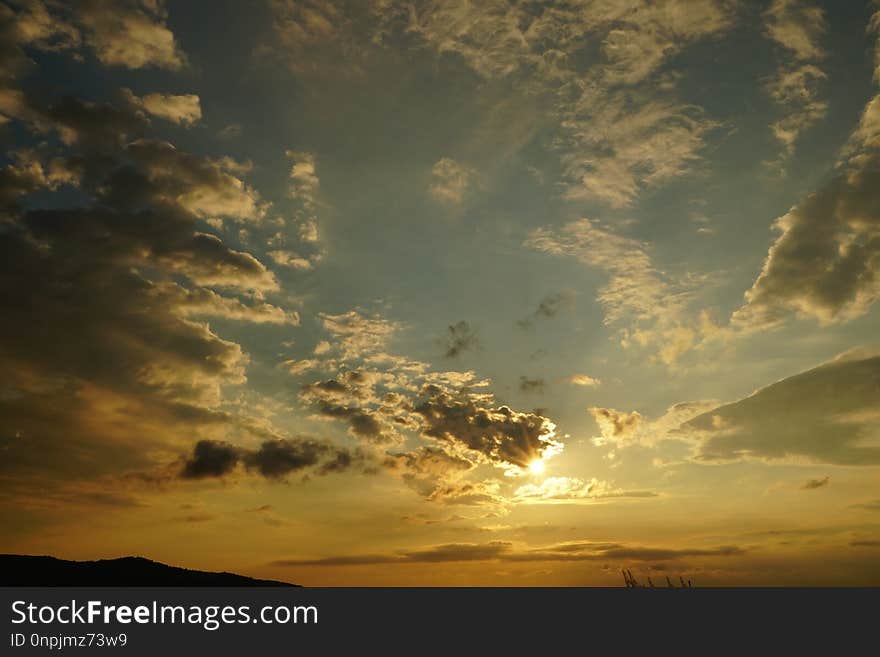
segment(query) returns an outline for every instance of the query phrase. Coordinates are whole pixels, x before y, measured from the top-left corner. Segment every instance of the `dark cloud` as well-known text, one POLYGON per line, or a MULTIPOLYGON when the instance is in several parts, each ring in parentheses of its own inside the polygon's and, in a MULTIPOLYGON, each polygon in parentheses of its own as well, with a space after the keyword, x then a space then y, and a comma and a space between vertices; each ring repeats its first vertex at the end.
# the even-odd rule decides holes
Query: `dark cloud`
POLYGON ((864 441, 879 427, 876 412, 880 391, 880 357, 866 351, 853 351, 820 366, 765 387, 742 400, 721 406, 684 423, 676 436, 697 440, 697 459, 709 461, 748 458, 780 459, 787 457, 805 457, 815 462, 844 465, 880 465, 880 448, 864 441))
POLYGON ((179 476, 185 479, 213 478, 222 477, 233 472, 240 463, 268 479, 280 479, 289 474, 310 470, 318 474, 337 473, 363 465, 366 459, 364 453, 358 450, 353 451, 308 438, 266 440, 256 449, 238 447, 222 441, 205 440, 197 442, 191 456, 184 464, 179 476))
POLYGON ((818 479, 811 479, 805 482, 801 487, 802 490, 812 490, 820 488, 825 487, 830 484, 830 476, 825 476, 824 478, 818 479))
POLYGON ((543 378, 530 378, 522 375, 520 378, 519 388, 521 392, 530 393, 544 393, 545 381, 543 378))
POLYGON ((223 441, 203 440, 196 443, 191 457, 186 461, 180 476, 186 479, 193 479, 213 477, 221 477, 232 472, 240 460, 241 454, 239 449, 223 441))
POLYGON ((425 436, 466 448, 481 455, 489 462, 523 468, 546 453, 554 453, 562 447, 555 439, 555 426, 548 418, 531 413, 516 412, 504 405, 494 408, 482 406, 479 398, 465 394, 454 395, 436 386, 428 385, 423 392, 423 398, 413 409, 423 422, 421 432, 425 436))
POLYGON ((467 321, 462 320, 455 324, 448 326, 446 335, 442 342, 445 350, 444 354, 445 358, 456 358, 464 352, 478 348, 480 343, 478 337, 467 321))
POLYGON ((349 468, 354 462, 351 452, 315 440, 301 439, 295 441, 281 439, 264 442, 257 451, 246 454, 243 459, 246 466, 254 469, 266 478, 277 479, 292 472, 297 472, 316 465, 325 459, 330 458, 321 468, 321 472, 340 472, 349 468))
POLYGON ((524 329, 531 328, 537 320, 554 318, 562 311, 568 309, 574 305, 576 297, 576 293, 572 290, 566 290, 561 292, 549 295, 543 298, 534 312, 528 316, 518 321, 517 325, 524 329))
POLYGON ((222 422, 236 431, 254 434, 239 418, 217 411, 222 385, 243 383, 246 357, 240 346, 217 335, 198 316, 261 322, 296 323, 296 316, 247 294, 272 290, 278 285, 270 272, 250 254, 227 248, 220 239, 200 232, 201 219, 218 214, 242 221, 259 219, 261 201, 255 192, 213 160, 189 155, 164 142, 130 138, 144 124, 129 108, 66 98, 43 107, 30 98, 31 116, 23 120, 35 129, 56 130, 64 139, 51 158, 42 150, 22 151, 0 170, 0 198, 7 207, 0 228, 0 362, 4 375, 0 400, 2 473, 62 484, 63 479, 148 469, 155 453, 205 437, 222 422), (31 205, 28 194, 50 192, 63 185, 76 192, 53 195, 51 202, 31 205), (227 296, 203 287, 212 284, 232 293, 227 296))

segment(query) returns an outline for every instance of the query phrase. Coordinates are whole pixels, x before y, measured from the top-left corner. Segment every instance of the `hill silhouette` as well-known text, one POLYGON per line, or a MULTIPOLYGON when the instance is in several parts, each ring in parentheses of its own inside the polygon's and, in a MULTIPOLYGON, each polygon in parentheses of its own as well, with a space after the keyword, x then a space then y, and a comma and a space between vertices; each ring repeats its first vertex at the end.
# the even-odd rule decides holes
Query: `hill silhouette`
POLYGON ((173 586, 194 587, 198 586, 253 587, 282 587, 299 585, 277 581, 256 579, 241 575, 225 572, 212 572, 193 570, 171 566, 141 557, 128 557, 91 561, 72 561, 59 559, 49 556, 39 556, 3 554, 0 558, 0 586, 110 586, 144 587, 149 586, 173 586))

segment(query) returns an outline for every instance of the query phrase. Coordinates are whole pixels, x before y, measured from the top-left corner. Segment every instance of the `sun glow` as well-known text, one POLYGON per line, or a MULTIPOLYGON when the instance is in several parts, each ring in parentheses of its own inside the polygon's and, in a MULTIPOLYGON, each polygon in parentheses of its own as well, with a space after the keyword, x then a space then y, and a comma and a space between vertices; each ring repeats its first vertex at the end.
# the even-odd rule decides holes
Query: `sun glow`
POLYGON ((542 474, 545 470, 545 464, 542 459, 538 459, 531 462, 528 467, 531 473, 537 475, 542 474))

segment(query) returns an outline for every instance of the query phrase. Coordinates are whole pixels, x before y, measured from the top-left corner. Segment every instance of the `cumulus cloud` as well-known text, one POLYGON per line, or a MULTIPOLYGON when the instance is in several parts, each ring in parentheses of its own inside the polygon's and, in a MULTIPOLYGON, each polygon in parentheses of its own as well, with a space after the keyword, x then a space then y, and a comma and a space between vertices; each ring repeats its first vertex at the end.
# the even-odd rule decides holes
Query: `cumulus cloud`
POLYGON ((315 369, 321 365, 320 361, 313 359, 296 360, 290 359, 282 362, 280 366, 292 375, 299 375, 307 371, 315 369))
MULTIPOLYGON (((75 3, 44 2, 40 0, 29 0, 11 5, 5 4, 0 9, 0 33, 3 37, 4 48, 0 56, 0 77, 6 85, 33 64, 21 48, 26 47, 46 52, 73 52, 77 57, 82 49, 89 48, 102 64, 137 69, 152 66, 180 70, 186 60, 172 33, 165 24, 166 14, 162 0, 85 0, 75 3)), ((10 86, 0 90, 0 113, 18 115, 23 107, 23 98, 10 86)))
POLYGON ((475 183, 476 171, 448 157, 444 157, 434 164, 431 171, 432 179, 428 189, 429 195, 436 201, 450 205, 458 205, 463 202, 475 183))
POLYGON ((194 94, 175 95, 171 94, 151 93, 139 98, 127 89, 123 89, 123 93, 131 104, 145 111, 151 115, 187 127, 193 126, 201 120, 202 114, 199 96, 194 94))
POLYGON ((539 484, 530 483, 519 487, 514 493, 514 497, 517 501, 529 503, 560 503, 595 500, 605 498, 616 498, 629 497, 638 498, 655 497, 657 494, 647 491, 626 491, 614 488, 610 483, 593 478, 589 481, 571 477, 548 477, 539 484))
POLYGON ((381 444, 398 442, 401 438, 393 425, 377 407, 378 401, 375 395, 375 386, 378 377, 372 372, 355 370, 340 373, 337 378, 302 385, 301 398, 313 406, 320 417, 342 420, 348 424, 350 434, 354 437, 368 442, 381 444))
POLYGON ((792 314, 815 319, 824 324, 862 316, 876 300, 880 290, 880 197, 876 192, 880 187, 880 174, 877 169, 878 152, 871 152, 856 166, 840 173, 828 183, 775 221, 773 226, 779 235, 769 251, 761 271, 745 298, 745 304, 733 314, 732 321, 743 329, 756 329, 779 324, 792 314))
POLYGON ((308 471, 320 474, 338 472, 357 465, 361 465, 364 459, 363 453, 351 451, 309 438, 266 440, 256 449, 239 447, 223 441, 205 440, 197 442, 190 457, 186 460, 180 472, 181 479, 219 478, 230 474, 241 464, 268 479, 281 479, 290 474, 308 471))
POLYGON ((597 299, 604 309, 606 325, 627 324, 620 333, 622 346, 654 346, 661 361, 669 366, 693 346, 699 336, 699 326, 686 318, 686 310, 695 295, 696 280, 673 280, 653 264, 647 244, 619 234, 591 219, 586 218, 564 224, 560 229, 544 227, 533 230, 524 242, 524 246, 550 255, 573 258, 587 265, 601 270, 608 275, 608 281, 598 289, 597 299))
POLYGON ((455 395, 437 386, 428 385, 423 391, 423 398, 414 406, 413 411, 422 421, 421 433, 425 436, 453 446, 467 449, 471 453, 514 474, 524 471, 533 461, 551 456, 561 451, 563 445, 556 440, 556 426, 551 420, 535 413, 517 412, 504 405, 494 408, 482 404, 478 396, 463 394, 455 395))

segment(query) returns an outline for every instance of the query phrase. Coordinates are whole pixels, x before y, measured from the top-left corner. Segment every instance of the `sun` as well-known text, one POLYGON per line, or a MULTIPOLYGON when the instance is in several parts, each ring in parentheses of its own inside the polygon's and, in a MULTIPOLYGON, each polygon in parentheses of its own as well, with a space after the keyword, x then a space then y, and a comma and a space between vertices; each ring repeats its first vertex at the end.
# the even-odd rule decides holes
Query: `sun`
POLYGON ((545 469, 545 462, 541 459, 536 459, 530 463, 528 467, 531 473, 538 475, 543 473, 545 469))

